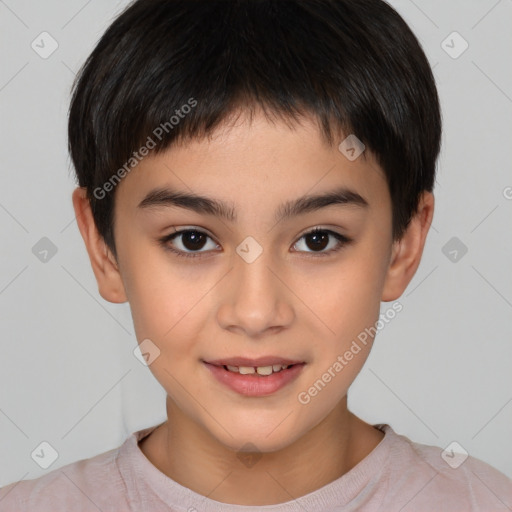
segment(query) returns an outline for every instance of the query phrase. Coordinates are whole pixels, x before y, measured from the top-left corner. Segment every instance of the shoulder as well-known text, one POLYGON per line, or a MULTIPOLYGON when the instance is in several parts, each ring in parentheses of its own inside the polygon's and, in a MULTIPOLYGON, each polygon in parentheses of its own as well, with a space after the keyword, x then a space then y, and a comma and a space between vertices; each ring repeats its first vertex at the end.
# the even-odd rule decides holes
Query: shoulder
POLYGON ((123 488, 124 484, 116 463, 120 447, 95 456, 91 458, 78 461, 54 470, 36 479, 14 482, 0 489, 0 512, 16 512, 20 511, 29 512, 53 512, 63 510, 84 511, 101 510, 105 512, 112 510, 128 510, 128 506, 123 503, 123 488), (112 492, 116 488, 115 504, 112 503, 112 492), (105 487, 109 487, 109 492, 105 493, 105 487))
POLYGON ((402 435, 397 434, 386 424, 386 434, 390 434, 390 449, 388 462, 385 469, 388 475, 386 499, 394 503, 400 502, 404 512, 413 511, 418 512, 431 510, 456 512, 460 510, 465 512, 478 511, 506 511, 512 509, 512 480, 496 469, 484 462, 463 452, 462 447, 450 446, 446 449, 414 442, 402 435))

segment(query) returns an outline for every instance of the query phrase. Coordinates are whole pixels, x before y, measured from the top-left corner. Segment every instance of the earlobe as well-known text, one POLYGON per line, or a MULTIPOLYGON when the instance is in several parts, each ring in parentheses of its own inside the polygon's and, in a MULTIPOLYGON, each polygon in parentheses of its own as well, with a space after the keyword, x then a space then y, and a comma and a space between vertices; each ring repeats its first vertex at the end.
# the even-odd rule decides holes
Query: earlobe
POLYGON ((393 243, 391 256, 382 293, 381 301, 386 302, 392 301, 398 299, 402 294, 414 276, 420 263, 427 235, 432 221, 434 209, 434 197, 432 193, 428 192, 424 192, 420 199, 417 211, 411 220, 404 234, 401 239, 393 243))
POLYGON ((84 187, 78 187, 73 191, 72 198, 73 205, 78 226, 86 247, 94 274, 98 284, 98 290, 101 296, 106 300, 113 303, 122 303, 127 302, 127 299, 118 264, 108 248, 103 238, 99 233, 96 226, 88 198, 84 187))

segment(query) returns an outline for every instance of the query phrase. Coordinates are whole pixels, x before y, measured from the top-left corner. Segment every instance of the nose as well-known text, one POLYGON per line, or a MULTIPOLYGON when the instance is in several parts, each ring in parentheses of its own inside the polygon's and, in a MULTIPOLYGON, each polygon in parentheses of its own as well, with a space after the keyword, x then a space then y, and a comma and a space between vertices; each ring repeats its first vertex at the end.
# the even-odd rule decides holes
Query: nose
POLYGON ((293 294, 286 285, 278 266, 274 264, 265 256, 265 251, 254 261, 249 263, 237 255, 234 259, 234 266, 227 276, 227 280, 224 284, 221 301, 217 314, 219 325, 224 329, 239 333, 249 338, 259 338, 266 335, 276 333, 289 326, 293 321, 295 313, 291 300, 293 294))

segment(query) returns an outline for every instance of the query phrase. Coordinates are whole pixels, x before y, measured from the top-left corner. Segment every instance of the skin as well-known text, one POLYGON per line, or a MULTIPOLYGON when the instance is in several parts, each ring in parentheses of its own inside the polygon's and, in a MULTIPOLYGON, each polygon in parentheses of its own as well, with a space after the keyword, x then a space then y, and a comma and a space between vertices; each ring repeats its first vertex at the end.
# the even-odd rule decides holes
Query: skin
MULTIPOLYGON (((379 318, 380 302, 398 300, 417 270, 433 215, 434 195, 425 192, 402 240, 392 242, 391 201, 384 174, 369 151, 353 162, 323 141, 315 121, 309 117, 291 127, 280 121, 270 123, 259 112, 251 124, 244 115, 238 123, 226 123, 209 139, 187 141, 158 155, 149 154, 117 187, 115 213, 116 261, 97 232, 84 188, 73 191, 73 205, 102 298, 113 303, 129 302, 138 342, 148 338, 160 349, 160 355, 148 367, 167 392, 167 420, 138 445, 144 454, 162 473, 199 494, 224 503, 262 506, 290 501, 322 487, 348 472, 375 448, 384 434, 352 414, 347 407, 347 391, 368 357, 372 343, 368 343, 307 405, 297 400, 298 393, 308 390, 365 329, 375 325, 379 318), (298 378, 273 395, 251 398, 237 393, 215 380, 202 361, 234 356, 257 357, 261 355, 277 355, 307 362, 298 378), (238 214, 236 223, 181 208, 140 209, 136 207, 148 191, 160 184, 232 203, 238 214), (275 223, 273 213, 283 201, 332 190, 342 184, 362 195, 370 205, 365 209, 350 205, 332 206, 275 223), (194 252, 203 251, 199 258, 179 258, 163 248, 158 239, 179 229, 192 227, 210 235, 194 252), (347 236, 354 241, 323 257, 317 255, 338 245, 331 235, 326 246, 318 247, 304 234, 318 226, 347 236), (236 247, 249 235, 262 247, 263 253, 250 265, 236 253, 236 247), (236 455, 249 442, 256 446, 260 459, 250 467, 236 455)), ((167 243, 175 248, 192 252, 183 235, 167 243)))

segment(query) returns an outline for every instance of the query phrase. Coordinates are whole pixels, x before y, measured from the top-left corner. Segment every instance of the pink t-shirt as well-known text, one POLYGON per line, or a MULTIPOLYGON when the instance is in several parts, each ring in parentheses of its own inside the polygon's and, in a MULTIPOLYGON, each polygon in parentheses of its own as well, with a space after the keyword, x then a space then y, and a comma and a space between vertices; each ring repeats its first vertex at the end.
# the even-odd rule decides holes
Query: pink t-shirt
POLYGON ((372 452, 346 474, 317 490, 295 500, 280 504, 263 506, 246 506, 226 504, 207 498, 177 483, 158 470, 143 454, 137 443, 157 427, 155 426, 135 432, 119 447, 94 457, 66 465, 36 479, 11 483, 0 490, 0 512, 99 512, 143 511, 148 512, 244 512, 254 511, 291 512, 349 512, 353 511, 374 512, 457 512, 512 511, 512 480, 482 461, 469 456, 459 467, 453 468, 460 460, 454 451, 446 452, 444 461, 441 448, 419 444, 395 433, 388 424, 375 425, 386 434, 372 452))

